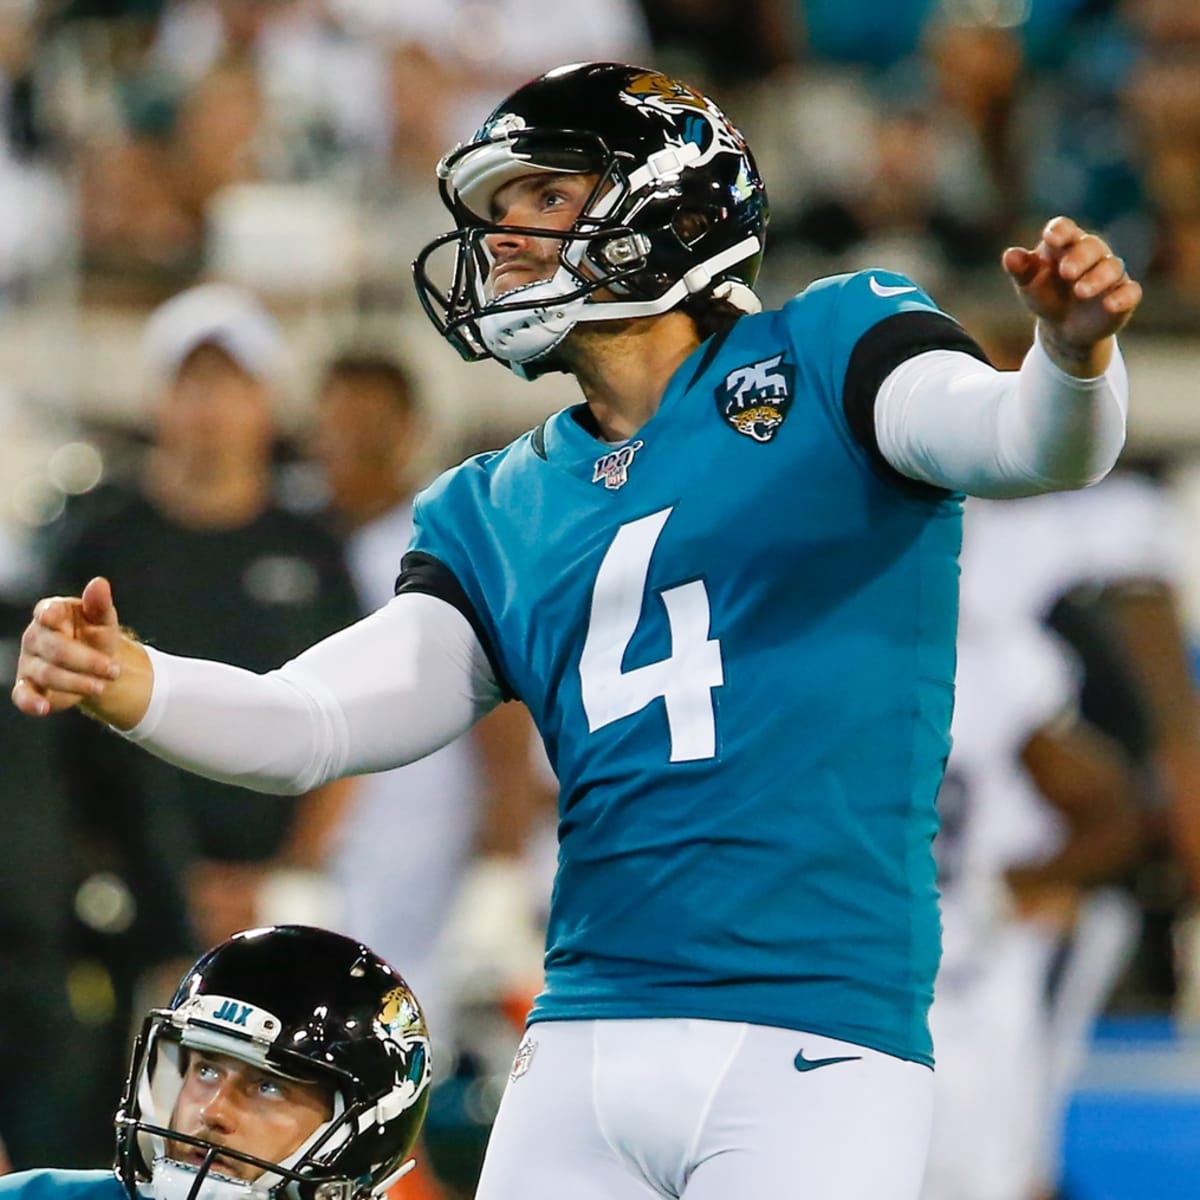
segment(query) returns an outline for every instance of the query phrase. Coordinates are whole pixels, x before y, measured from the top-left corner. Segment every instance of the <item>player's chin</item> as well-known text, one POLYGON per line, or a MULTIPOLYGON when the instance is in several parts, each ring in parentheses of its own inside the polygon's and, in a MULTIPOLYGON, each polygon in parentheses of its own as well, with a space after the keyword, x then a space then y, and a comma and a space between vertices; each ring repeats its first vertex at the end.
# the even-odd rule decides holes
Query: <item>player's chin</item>
POLYGON ((488 282, 487 292, 490 300, 497 300, 521 288, 540 282, 549 277, 546 273, 526 268, 513 267, 495 272, 488 282))
MULTIPOLYGON (((239 1159, 227 1157, 218 1153, 213 1156, 212 1169, 225 1177, 248 1182, 262 1172, 239 1159)), ((198 1170, 208 1157, 208 1152, 200 1147, 168 1142, 168 1156, 178 1162, 198 1170)))

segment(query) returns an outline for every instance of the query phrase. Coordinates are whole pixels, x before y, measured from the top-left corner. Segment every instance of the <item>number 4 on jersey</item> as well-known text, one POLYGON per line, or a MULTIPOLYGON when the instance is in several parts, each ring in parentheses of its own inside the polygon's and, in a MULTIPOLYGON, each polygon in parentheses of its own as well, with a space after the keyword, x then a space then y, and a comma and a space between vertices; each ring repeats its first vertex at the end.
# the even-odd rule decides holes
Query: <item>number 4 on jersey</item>
POLYGON ((715 712, 711 689, 724 684, 720 642, 709 637, 710 609, 706 585, 699 579, 662 591, 671 635, 670 657, 627 671, 622 670, 624 656, 641 617, 651 557, 672 509, 668 508, 621 526, 601 563, 593 589, 589 625, 579 667, 583 703, 591 732, 639 712, 659 696, 664 699, 671 741, 670 762, 696 761, 713 757, 716 751, 715 712))

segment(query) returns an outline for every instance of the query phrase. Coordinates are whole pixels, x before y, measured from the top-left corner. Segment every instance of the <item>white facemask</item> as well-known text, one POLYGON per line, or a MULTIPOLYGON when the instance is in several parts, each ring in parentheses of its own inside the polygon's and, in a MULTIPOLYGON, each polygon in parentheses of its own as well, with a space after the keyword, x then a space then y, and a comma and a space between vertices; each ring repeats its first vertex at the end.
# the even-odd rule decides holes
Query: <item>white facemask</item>
POLYGON ((489 351, 498 358, 511 363, 525 363, 540 358, 555 348, 578 322, 585 299, 580 297, 568 302, 561 300, 566 272, 560 271, 550 278, 524 285, 505 294, 504 301, 546 301, 545 305, 515 310, 503 309, 483 315, 478 322, 480 336, 489 351))

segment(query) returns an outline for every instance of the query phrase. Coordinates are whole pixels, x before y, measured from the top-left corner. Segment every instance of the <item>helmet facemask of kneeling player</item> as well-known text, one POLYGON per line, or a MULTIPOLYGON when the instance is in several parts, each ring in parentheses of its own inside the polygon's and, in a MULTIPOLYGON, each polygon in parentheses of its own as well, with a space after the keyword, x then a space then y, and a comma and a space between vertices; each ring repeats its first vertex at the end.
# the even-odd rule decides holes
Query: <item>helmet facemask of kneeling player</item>
POLYGON ((241 933, 204 955, 186 975, 168 1007, 150 1012, 134 1050, 128 1082, 117 1118, 117 1172, 133 1200, 364 1200, 381 1194, 413 1165, 409 1157, 428 1106, 430 1077, 429 1041, 420 1007, 401 976, 357 941, 322 930, 298 926, 280 926, 241 933))
POLYGON ((647 317, 716 301, 737 313, 759 310, 752 288, 761 262, 767 218, 766 192, 744 138, 711 100, 690 88, 655 71, 621 64, 591 63, 560 68, 524 86, 496 109, 470 143, 451 152, 438 167, 442 197, 458 227, 427 245, 413 265, 418 293, 433 324, 467 360, 495 357, 526 378, 565 367, 554 351, 578 323, 647 317), (497 225, 492 214, 493 197, 511 180, 539 173, 586 176, 596 181, 572 226, 558 230, 497 225), (557 268, 551 276, 494 295, 488 281, 495 261, 488 242, 505 233, 558 240, 557 268))

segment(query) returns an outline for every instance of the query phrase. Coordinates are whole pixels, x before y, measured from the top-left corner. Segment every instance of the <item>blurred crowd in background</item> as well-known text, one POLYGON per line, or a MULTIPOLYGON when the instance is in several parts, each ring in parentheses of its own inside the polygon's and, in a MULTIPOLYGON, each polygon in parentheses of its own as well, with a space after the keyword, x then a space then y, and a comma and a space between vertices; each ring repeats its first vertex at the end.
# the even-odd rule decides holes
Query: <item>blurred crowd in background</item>
MULTIPOLYGON (((1006 244, 1034 244, 1045 219, 1062 211, 1106 236, 1148 293, 1125 347, 1135 370, 1131 507, 1087 509, 1000 539, 980 612, 1036 565, 1030 538, 1053 563, 1018 602, 1071 653, 1071 698, 1128 772, 1124 813, 1054 791, 1041 731, 1054 715, 1040 710, 1004 750, 1066 815, 1056 836, 1109 830, 1094 857, 1048 880, 1009 847, 1007 885, 1038 921, 1051 909, 1066 947, 1092 888, 1121 898, 1108 961, 1086 1010, 1170 1014, 1200 1024, 1200 771, 1190 653, 1200 630, 1200 551, 1188 520, 1200 519, 1200 418, 1190 401, 1200 369, 1200 6, 1193 0, 222 0, 0 0, 0 659, 7 668, 33 596, 108 574, 124 621, 164 647, 266 669, 387 599, 408 534, 410 496, 437 469, 510 438, 575 397, 560 375, 526 385, 494 363, 466 366, 426 326, 410 282, 410 261, 449 221, 436 193, 435 163, 517 85, 554 65, 591 58, 648 63, 710 92, 750 138, 773 201, 762 297, 776 303, 820 275, 878 264, 909 273, 977 336, 999 366, 1014 366, 1030 337, 997 262, 1006 244), (1066 910, 1046 887, 1063 881, 1076 893, 1066 910), (1078 557, 1088 528, 1104 550, 1078 557)), ((525 713, 513 704, 428 762, 291 801, 186 780, 82 719, 23 721, 6 705, 0 717, 0 1130, 13 1166, 105 1164, 111 1155, 111 1118, 133 1023, 194 954, 240 927, 283 918, 342 926, 398 965, 426 1005, 441 1056, 428 1136, 427 1187, 466 1196, 525 1008, 538 983, 540 926, 553 869, 554 782, 525 713)), ((1059 863, 1053 838, 1023 852, 1059 863)))
POLYGON ((242 271, 284 290, 346 288, 359 308, 407 303, 406 267, 414 249, 442 223, 430 174, 445 148, 468 136, 492 104, 548 63, 590 58, 645 59, 716 91, 756 146, 773 192, 774 288, 788 290, 795 282, 783 247, 814 262, 868 260, 885 248, 957 287, 992 264, 997 243, 1037 228, 1047 211, 1068 210, 1118 242, 1132 272, 1182 300, 1200 298, 1200 216, 1194 183, 1200 164, 1196 70, 1200 16, 1182 0, 902 0, 882 7, 867 0, 750 0, 604 0, 559 11, 536 0, 448 0, 428 5, 363 0, 5 0, 0 40, 5 116, 3 283, 14 298, 67 254, 87 301, 146 301, 209 272, 242 271))

